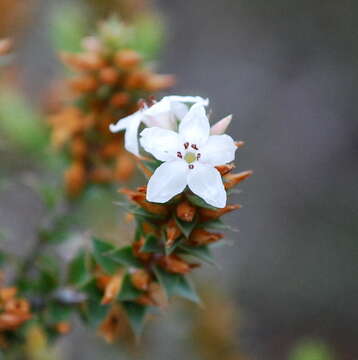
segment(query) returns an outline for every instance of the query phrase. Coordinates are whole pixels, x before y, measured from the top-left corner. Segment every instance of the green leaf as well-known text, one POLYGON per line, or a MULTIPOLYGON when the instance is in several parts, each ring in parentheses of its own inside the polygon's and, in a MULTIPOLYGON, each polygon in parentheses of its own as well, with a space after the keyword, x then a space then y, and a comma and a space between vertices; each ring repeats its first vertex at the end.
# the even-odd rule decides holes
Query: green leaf
POLYGON ((193 194, 187 194, 186 196, 189 201, 194 205, 200 207, 209 209, 213 210, 217 210, 218 208, 212 206, 205 202, 204 200, 197 196, 193 194))
POLYGON ((110 258, 116 265, 118 269, 118 264, 125 266, 142 267, 142 265, 140 261, 135 257, 133 253, 133 249, 131 245, 122 248, 111 251, 106 254, 107 257, 110 258))
POLYGON ((129 210, 132 214, 140 219, 142 218, 146 219, 150 219, 161 220, 165 219, 165 217, 164 215, 156 214, 149 212, 138 206, 132 205, 129 209, 129 210))
POLYGON ((118 263, 111 258, 108 254, 110 252, 114 250, 116 248, 111 244, 103 241, 99 239, 93 238, 93 251, 94 249, 93 255, 97 263, 106 273, 110 274, 114 274, 118 268, 119 267, 118 263))
POLYGON ((56 323, 68 320, 71 315, 73 309, 70 306, 57 303, 58 302, 52 302, 47 306, 45 315, 46 317, 47 322, 51 324, 56 324, 56 323))
MULTIPOLYGON (((181 237, 175 240, 174 244, 170 247, 165 246, 165 255, 169 255, 173 253, 177 248, 177 247, 185 241, 185 239, 182 235, 181 237)), ((163 243, 166 243, 166 235, 167 234, 163 233, 163 238, 164 236, 163 243)))
POLYGON ((122 201, 118 201, 114 203, 119 206, 127 212, 131 213, 132 214, 136 217, 136 220, 140 222, 144 219, 148 219, 161 220, 165 219, 165 215, 156 214, 149 212, 142 208, 136 205, 132 204, 122 201))
POLYGON ((175 296, 179 296, 199 304, 200 300, 195 290, 188 280, 183 275, 179 274, 173 274, 166 271, 158 266, 153 268, 153 269, 156 276, 160 284, 166 292, 168 298, 175 296))
POLYGON ((151 253, 162 253, 163 251, 163 247, 161 246, 160 245, 157 237, 151 234, 150 234, 146 236, 146 239, 144 244, 141 248, 141 251, 151 253))
POLYGON ((97 287, 96 280, 93 279, 89 282, 83 287, 82 291, 87 295, 88 299, 80 308, 80 313, 82 317, 90 326, 97 327, 104 319, 111 305, 102 305, 101 302, 103 295, 102 291, 97 287))
POLYGON ((132 283, 130 274, 127 273, 124 277, 120 292, 119 291, 118 299, 122 301, 128 301, 137 299, 142 293, 143 292, 134 287, 132 283))
POLYGON ((201 300, 191 282, 184 276, 179 276, 178 279, 175 289, 175 295, 179 296, 195 303, 201 303, 201 300))
POLYGON ((100 304, 100 302, 90 299, 82 306, 81 311, 82 318, 91 326, 96 329, 105 318, 107 314, 109 309, 109 305, 104 305, 100 304))
POLYGON ((211 251, 208 245, 196 246, 190 246, 183 244, 182 244, 178 247, 185 253, 201 260, 207 263, 211 264, 215 264, 211 251))
POLYGON ((225 231, 229 230, 233 231, 237 231, 237 230, 230 226, 226 224, 220 219, 214 219, 216 220, 211 220, 204 222, 200 224, 199 225, 200 228, 205 228, 205 229, 225 231))
POLYGON ((149 307, 132 302, 123 302, 122 305, 127 315, 130 324, 135 336, 140 336, 141 332, 142 332, 145 318, 146 315, 149 307))
POLYGON ((91 274, 88 268, 88 260, 85 251, 82 250, 72 261, 69 266, 69 272, 68 279, 69 283, 78 286, 82 286, 88 282, 91 278, 91 274))
POLYGON ((195 227, 197 223, 197 219, 196 218, 191 222, 187 222, 183 221, 176 217, 175 216, 175 220, 179 228, 186 238, 188 239, 191 233, 195 227))

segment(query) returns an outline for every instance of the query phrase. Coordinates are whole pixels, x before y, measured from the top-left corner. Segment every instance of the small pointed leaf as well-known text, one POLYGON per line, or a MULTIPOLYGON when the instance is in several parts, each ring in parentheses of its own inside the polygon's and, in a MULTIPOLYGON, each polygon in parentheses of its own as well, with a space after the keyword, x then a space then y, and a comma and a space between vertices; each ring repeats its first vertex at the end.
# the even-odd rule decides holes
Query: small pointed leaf
POLYGON ((124 277, 120 292, 119 291, 118 299, 122 301, 128 301, 137 299, 142 293, 143 292, 139 290, 133 286, 131 279, 130 274, 127 273, 124 277))
POLYGON ((142 265, 140 261, 134 255, 132 246, 129 245, 113 251, 106 253, 106 255, 116 264, 117 269, 119 264, 125 266, 142 267, 142 265))
POLYGON ((210 249, 208 245, 196 246, 190 246, 182 244, 178 247, 182 250, 187 254, 199 259, 205 262, 213 265, 215 262, 210 249))
POLYGON ((134 333, 137 338, 142 332, 146 314, 147 314, 148 308, 147 306, 141 305, 134 302, 130 302, 124 301, 122 305, 128 317, 129 322, 134 333))
POLYGON ((114 274, 118 268, 119 267, 118 263, 108 256, 109 252, 115 249, 115 247, 111 244, 103 241, 99 239, 94 238, 93 241, 93 255, 97 263, 106 273, 110 274, 114 274))

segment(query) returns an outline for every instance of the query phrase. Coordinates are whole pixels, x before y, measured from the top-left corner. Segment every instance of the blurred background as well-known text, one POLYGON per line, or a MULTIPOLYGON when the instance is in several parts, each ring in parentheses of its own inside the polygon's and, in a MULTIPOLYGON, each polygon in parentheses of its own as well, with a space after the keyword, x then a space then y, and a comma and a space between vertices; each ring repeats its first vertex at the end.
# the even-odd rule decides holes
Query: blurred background
MULTIPOLYGON (((55 54, 64 38, 75 39, 92 32, 96 21, 116 11, 129 21, 138 14, 154 11, 159 17, 158 26, 164 26, 164 41, 157 64, 158 71, 177 75, 177 82, 171 92, 175 94, 208 96, 211 100, 212 118, 219 119, 230 113, 235 116, 229 134, 247 144, 237 153, 237 166, 240 170, 253 169, 255 175, 242 186, 243 192, 234 200, 244 205, 243 209, 228 219, 240 232, 228 233, 229 244, 216 250, 216 257, 221 269, 204 267, 196 280, 207 306, 199 309, 179 302, 148 326, 141 346, 128 349, 118 346, 108 346, 92 332, 78 327, 57 345, 60 359, 88 358, 194 359, 311 360, 356 360, 358 356, 358 280, 358 220, 358 145, 358 131, 356 97, 358 90, 358 3, 352 0, 301 1, 265 0, 178 1, 110 1, 0 0, 0 37, 15 36, 16 51, 13 61, 14 70, 6 75, 7 81, 19 88, 26 100, 35 109, 40 107, 52 82, 65 73, 55 54), (66 21, 75 23, 73 27, 66 27, 66 21), (56 37, 62 28, 65 35, 56 37)), ((6 235, 5 246, 15 251, 26 252, 31 246, 32 234, 46 212, 30 186, 33 167, 24 154, 11 147, 0 126, 0 178, 8 179, 0 184, 0 227, 6 235)))

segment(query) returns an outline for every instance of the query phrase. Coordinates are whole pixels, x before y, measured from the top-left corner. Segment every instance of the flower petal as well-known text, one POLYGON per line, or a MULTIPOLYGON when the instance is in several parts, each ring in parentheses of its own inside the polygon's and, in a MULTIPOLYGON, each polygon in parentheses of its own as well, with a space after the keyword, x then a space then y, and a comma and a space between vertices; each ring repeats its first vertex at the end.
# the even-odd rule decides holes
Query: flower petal
POLYGON ((224 208, 226 205, 227 196, 220 173, 213 167, 209 165, 203 164, 196 162, 193 169, 189 171, 188 176, 188 185, 192 192, 199 196, 209 204, 215 207, 220 208, 224 208))
POLYGON ((138 111, 133 114, 128 116, 121 119, 115 124, 110 124, 109 128, 112 133, 115 133, 126 129, 134 117, 136 117, 140 114, 142 114, 142 111, 138 111))
POLYGON ((233 139, 228 135, 224 134, 224 135, 211 135, 205 145, 200 148, 201 157, 200 161, 204 163, 211 164, 212 166, 223 165, 234 160, 237 147, 233 139))
POLYGON ((163 98, 167 98, 172 102, 191 103, 200 103, 205 106, 208 106, 209 102, 209 98, 205 99, 199 96, 185 96, 171 95, 163 98))
POLYGON ((211 135, 219 135, 224 134, 232 119, 232 115, 229 115, 219 121, 212 126, 210 132, 211 135))
POLYGON ((188 112, 189 111, 189 107, 184 103, 180 102, 171 102, 171 110, 178 120, 182 120, 188 112))
POLYGON ((166 162, 161 165, 157 168, 152 176, 149 180, 147 190, 147 194, 146 196, 147 200, 151 202, 164 203, 170 200, 171 198, 180 193, 184 190, 187 184, 187 175, 189 171, 187 163, 181 160, 176 160, 174 161, 166 162))
POLYGON ((143 122, 149 127, 158 127, 168 129, 173 129, 175 126, 175 118, 171 108, 171 104, 168 98, 164 97, 163 99, 148 108, 146 108, 143 114, 143 122))
POLYGON ((179 138, 178 133, 173 131, 164 129, 157 127, 151 127, 143 130, 140 135, 141 136, 140 141, 141 145, 146 151, 150 153, 156 158, 161 161, 168 161, 177 159, 177 152, 180 148, 179 138))
POLYGON ((138 129, 140 124, 142 120, 142 113, 140 112, 136 112, 136 113, 128 117, 129 119, 126 128, 124 140, 125 140, 125 149, 130 152, 137 156, 139 156, 138 134, 138 129))
POLYGON ((181 122, 179 126, 179 133, 182 138, 186 141, 199 146, 206 142, 209 136, 210 128, 209 121, 206 115, 204 106, 198 103, 193 105, 189 111, 181 122))

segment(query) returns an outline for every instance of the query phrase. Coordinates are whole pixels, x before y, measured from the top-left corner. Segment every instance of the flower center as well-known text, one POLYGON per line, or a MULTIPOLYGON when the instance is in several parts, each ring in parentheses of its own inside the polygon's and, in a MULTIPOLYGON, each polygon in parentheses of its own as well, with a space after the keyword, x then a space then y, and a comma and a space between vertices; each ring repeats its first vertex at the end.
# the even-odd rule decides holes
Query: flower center
POLYGON ((187 152, 184 157, 184 160, 189 164, 190 164, 196 161, 197 159, 197 155, 195 153, 191 152, 187 152))

